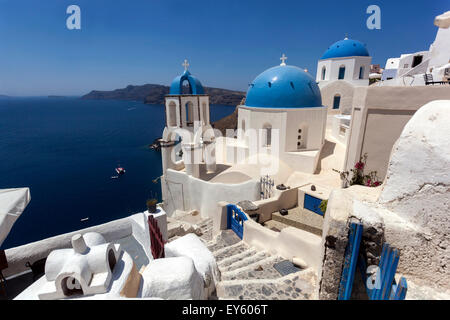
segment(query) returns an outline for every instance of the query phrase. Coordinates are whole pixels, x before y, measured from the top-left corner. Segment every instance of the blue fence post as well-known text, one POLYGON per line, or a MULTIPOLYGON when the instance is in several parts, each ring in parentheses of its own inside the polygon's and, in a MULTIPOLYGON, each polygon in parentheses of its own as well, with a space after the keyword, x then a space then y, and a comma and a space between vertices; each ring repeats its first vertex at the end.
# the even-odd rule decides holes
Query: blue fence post
POLYGON ((406 298, 407 288, 407 283, 405 278, 403 277, 401 277, 398 285, 393 285, 393 289, 391 293, 390 300, 403 300, 406 298))
POLYGON ((345 252, 345 256, 344 265, 341 278, 341 283, 340 283, 338 299, 341 300, 349 300, 351 296, 355 272, 358 258, 361 239, 362 238, 363 226, 358 223, 351 223, 349 233, 349 240, 345 252))

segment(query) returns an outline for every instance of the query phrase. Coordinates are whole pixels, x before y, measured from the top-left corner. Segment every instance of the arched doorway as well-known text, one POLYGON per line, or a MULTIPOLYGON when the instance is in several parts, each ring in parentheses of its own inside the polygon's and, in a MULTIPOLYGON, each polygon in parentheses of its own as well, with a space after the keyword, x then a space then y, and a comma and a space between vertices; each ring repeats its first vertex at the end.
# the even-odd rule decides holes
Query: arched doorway
POLYGON ((340 104, 341 96, 338 94, 337 93, 334 97, 333 102, 333 109, 338 109, 340 108, 340 104))

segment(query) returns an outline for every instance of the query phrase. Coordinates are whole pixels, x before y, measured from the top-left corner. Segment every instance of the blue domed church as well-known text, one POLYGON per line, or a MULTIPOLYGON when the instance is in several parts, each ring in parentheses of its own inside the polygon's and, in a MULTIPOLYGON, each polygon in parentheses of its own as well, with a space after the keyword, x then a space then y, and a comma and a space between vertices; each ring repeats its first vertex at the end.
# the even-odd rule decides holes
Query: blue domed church
MULTIPOLYGON (((264 152, 276 156, 288 166, 294 170, 310 173, 315 173, 318 157, 324 141, 327 111, 322 102, 320 90, 314 78, 304 70, 298 67, 286 64, 284 54, 281 65, 270 68, 258 75, 249 86, 246 97, 245 105, 239 106, 238 117, 238 130, 243 141, 240 145, 249 146, 253 131, 258 133, 258 148, 264 152)), ((249 154, 253 153, 248 150, 249 154)))
POLYGON ((323 102, 329 109, 330 113, 342 113, 346 114, 350 113, 353 96, 354 87, 369 86, 369 81, 370 65, 372 59, 364 43, 345 37, 345 39, 336 42, 327 49, 318 61, 317 69, 316 80, 321 90, 323 102))

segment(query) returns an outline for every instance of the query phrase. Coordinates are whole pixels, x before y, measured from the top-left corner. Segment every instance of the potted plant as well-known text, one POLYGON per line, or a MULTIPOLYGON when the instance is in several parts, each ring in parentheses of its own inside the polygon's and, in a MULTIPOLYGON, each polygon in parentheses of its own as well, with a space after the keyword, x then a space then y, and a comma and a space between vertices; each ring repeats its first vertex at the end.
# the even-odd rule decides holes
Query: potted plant
POLYGON ((149 213, 156 213, 157 209, 157 205, 158 201, 156 197, 153 197, 153 193, 151 193, 151 198, 146 201, 146 203, 148 210, 149 213))

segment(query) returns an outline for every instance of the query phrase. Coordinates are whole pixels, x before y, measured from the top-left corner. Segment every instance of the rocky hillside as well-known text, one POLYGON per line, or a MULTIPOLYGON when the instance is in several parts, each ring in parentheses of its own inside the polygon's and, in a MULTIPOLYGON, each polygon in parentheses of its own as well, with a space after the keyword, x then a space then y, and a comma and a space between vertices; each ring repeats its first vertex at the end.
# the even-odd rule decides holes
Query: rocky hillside
MULTIPOLYGON (((113 90, 114 91, 99 91, 95 90, 83 96, 82 99, 96 99, 101 100, 106 99, 143 101, 148 104, 164 104, 164 96, 169 93, 169 87, 155 84, 146 84, 144 85, 136 86, 130 85, 125 88, 113 90)), ((244 92, 234 91, 225 89, 204 87, 206 94, 210 95, 210 104, 236 105, 239 104, 245 94, 244 92)))
POLYGON ((237 128, 238 108, 239 107, 236 107, 234 112, 231 114, 223 118, 212 123, 212 127, 216 129, 220 130, 223 136, 226 136, 226 129, 231 129, 236 130, 237 128))

